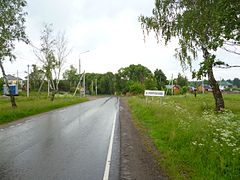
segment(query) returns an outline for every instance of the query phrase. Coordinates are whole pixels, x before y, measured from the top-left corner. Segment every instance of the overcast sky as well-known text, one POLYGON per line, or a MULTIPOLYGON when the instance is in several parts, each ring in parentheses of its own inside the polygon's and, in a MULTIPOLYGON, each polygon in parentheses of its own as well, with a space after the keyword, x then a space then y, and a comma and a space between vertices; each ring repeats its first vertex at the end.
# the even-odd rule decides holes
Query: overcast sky
MULTIPOLYGON (((156 69, 162 69, 169 79, 173 73, 174 78, 179 72, 183 73, 179 62, 174 57, 174 50, 177 46, 177 41, 170 44, 166 47, 161 43, 157 44, 156 40, 153 35, 147 38, 145 43, 140 23, 138 21, 139 14, 150 15, 154 4, 154 0, 71 0, 28 0, 28 5, 26 9, 28 13, 26 25, 26 32, 30 40, 35 46, 39 47, 41 31, 44 23, 53 24, 54 32, 64 31, 68 40, 68 45, 72 50, 64 67, 67 69, 72 64, 78 69, 78 60, 80 55, 82 66, 82 71, 90 72, 103 73, 110 71, 115 73, 118 69, 134 64, 141 64, 149 68, 152 72, 156 69), (82 52, 89 50, 90 52, 79 55, 82 52)), ((29 46, 19 43, 16 49, 17 60, 13 63, 4 62, 7 74, 17 74, 17 69, 21 78, 25 77, 25 72, 28 64, 34 64, 41 65, 34 56, 33 49, 29 46)), ((217 81, 221 78, 227 79, 236 77, 240 78, 240 73, 239 68, 228 70, 215 70, 217 81)), ((226 61, 230 64, 239 64, 239 56, 230 54, 223 51, 218 52, 218 58, 226 61)), ((184 74, 191 80, 191 73, 187 70, 184 74)), ((194 68, 198 68, 199 61, 194 62, 194 68)), ((199 56, 199 60, 203 59, 199 56)))

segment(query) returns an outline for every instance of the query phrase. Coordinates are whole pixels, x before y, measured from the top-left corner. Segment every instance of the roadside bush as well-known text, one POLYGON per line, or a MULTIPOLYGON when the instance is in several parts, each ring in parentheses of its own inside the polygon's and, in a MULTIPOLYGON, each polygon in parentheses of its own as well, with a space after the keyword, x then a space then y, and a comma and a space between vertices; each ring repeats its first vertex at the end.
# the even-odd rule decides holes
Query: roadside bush
POLYGON ((240 91, 240 88, 225 88, 224 92, 225 91, 240 91))
POLYGON ((135 94, 133 95, 142 94, 144 92, 144 88, 142 84, 136 82, 131 85, 130 86, 130 93, 135 94))
POLYGON ((186 86, 183 86, 181 89, 181 94, 183 95, 187 93, 188 89, 186 86))
POLYGON ((157 90, 157 84, 156 80, 152 79, 147 79, 146 81, 145 79, 144 86, 145 84, 145 89, 150 90, 157 90))

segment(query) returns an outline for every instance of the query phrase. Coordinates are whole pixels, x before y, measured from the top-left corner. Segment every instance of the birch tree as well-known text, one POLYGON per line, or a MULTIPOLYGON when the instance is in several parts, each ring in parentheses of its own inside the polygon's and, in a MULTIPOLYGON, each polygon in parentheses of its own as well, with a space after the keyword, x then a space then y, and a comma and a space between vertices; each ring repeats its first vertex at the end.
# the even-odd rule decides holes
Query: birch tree
POLYGON ((56 88, 55 83, 53 77, 53 71, 56 65, 56 59, 54 54, 54 50, 56 42, 53 33, 52 25, 45 24, 43 29, 42 34, 40 38, 41 42, 41 46, 40 49, 35 49, 35 54, 40 62, 42 63, 42 69, 44 72, 44 76, 43 81, 40 87, 41 88, 45 78, 50 82, 51 95, 51 99, 53 102, 56 92, 56 88))
POLYGON ((59 90, 58 85, 59 85, 60 77, 62 70, 64 64, 68 55, 69 55, 70 51, 67 46, 67 41, 64 33, 58 33, 58 36, 54 35, 52 24, 45 24, 40 38, 41 42, 41 48, 39 49, 35 49, 35 54, 39 60, 42 64, 42 68, 45 74, 41 85, 40 84, 39 93, 44 82, 45 77, 49 83, 50 81, 51 96, 51 100, 53 101, 56 94, 59 90))
POLYGON ((213 94, 217 111, 221 111, 225 108, 223 97, 213 72, 213 67, 226 64, 216 58, 216 51, 223 46, 225 42, 230 42, 239 44, 240 40, 240 25, 239 21, 240 13, 240 5, 239 1, 223 0, 214 0, 210 1, 204 0, 155 0, 155 6, 152 12, 152 16, 147 17, 147 16, 140 15, 139 20, 145 33, 154 32, 158 40, 163 39, 166 45, 170 42, 172 38, 177 38, 179 46, 176 50, 176 56, 180 61, 183 68, 190 67, 191 70, 193 60, 197 59, 199 52, 203 55, 203 60, 201 61, 199 70, 194 72, 193 76, 198 78, 208 76, 208 79, 213 90, 213 94))
POLYGON ((0 20, 0 66, 3 76, 5 83, 7 86, 10 94, 10 98, 11 104, 13 108, 17 107, 16 101, 14 96, 11 90, 8 82, 3 64, 4 60, 14 61, 16 57, 13 53, 13 51, 15 48, 15 42, 18 41, 22 41, 26 43, 28 43, 29 42, 26 36, 25 31, 25 16, 28 14, 24 11, 24 7, 28 4, 25 0, 0 0, 0 13, 1 11, 0 20))

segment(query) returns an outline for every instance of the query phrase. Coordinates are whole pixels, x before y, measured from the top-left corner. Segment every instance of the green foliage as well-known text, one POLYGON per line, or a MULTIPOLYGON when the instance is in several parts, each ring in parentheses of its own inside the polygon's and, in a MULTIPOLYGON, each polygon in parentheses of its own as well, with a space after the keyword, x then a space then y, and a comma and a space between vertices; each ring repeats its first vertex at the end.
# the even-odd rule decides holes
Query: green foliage
POLYGON ((200 67, 198 71, 193 70, 193 77, 197 77, 199 79, 203 76, 208 76, 210 84, 212 87, 216 105, 216 110, 221 111, 224 107, 224 101, 220 90, 213 73, 213 67, 220 64, 223 65, 224 63, 217 59, 215 53, 218 49, 222 47, 226 41, 231 40, 232 45, 239 44, 240 25, 238 20, 240 9, 236 10, 235 8, 240 6, 238 2, 228 0, 212 1, 206 1, 176 0, 171 1, 161 0, 155 0, 155 6, 150 17, 140 16, 139 19, 142 25, 143 30, 147 32, 147 34, 152 31, 156 34, 157 40, 163 39, 167 45, 173 38, 177 38, 179 46, 176 50, 176 57, 180 60, 181 66, 185 69, 189 68, 192 72, 192 61, 196 59, 199 52, 201 49, 203 56, 203 60, 200 64, 200 67), (223 11, 222 6, 234 13, 222 13, 223 11), (232 17, 230 25, 227 21, 228 17, 232 17), (227 24, 229 27, 225 28, 227 24))
POLYGON ((68 92, 74 92, 75 88, 71 91, 71 89, 69 85, 69 81, 67 80, 60 80, 59 83, 58 87, 59 85, 58 89, 59 87, 59 91, 68 92))
POLYGON ((40 69, 38 68, 36 64, 33 64, 32 67, 32 71, 29 75, 30 86, 31 90, 37 90, 40 86, 42 80, 44 76, 44 72, 40 69))
POLYGON ((129 92, 135 95, 142 94, 143 94, 144 90, 144 88, 142 84, 138 82, 135 82, 131 84, 130 87, 129 92))
POLYGON ((136 82, 141 82, 139 83, 144 84, 144 82, 148 77, 152 77, 152 73, 151 72, 148 68, 141 65, 142 64, 134 65, 133 64, 128 67, 122 68, 118 71, 118 73, 121 78, 121 79, 128 80, 136 82))
POLYGON ((183 76, 179 73, 177 78, 176 81, 177 85, 182 86, 180 87, 187 86, 188 86, 188 81, 186 77, 185 75, 185 77, 183 76))
POLYGON ((115 85, 116 79, 115 75, 111 72, 106 72, 108 73, 101 74, 91 73, 87 73, 86 76, 86 88, 89 93, 93 95, 95 94, 96 86, 96 82, 97 84, 97 88, 98 94, 111 94, 111 95, 115 94, 115 85))
POLYGON ((168 84, 167 79, 167 78, 161 69, 156 69, 154 72, 154 76, 156 80, 157 84, 157 87, 159 90, 164 89, 165 85, 168 84))
POLYGON ((107 72, 106 74, 102 74, 99 78, 98 81, 98 92, 101 94, 114 94, 115 90, 114 83, 115 80, 114 75, 112 72, 107 72))
POLYGON ((29 42, 26 36, 24 22, 25 24, 25 17, 27 13, 23 11, 23 9, 27 4, 28 3, 24 0, 0 0, 0 10, 1 14, 0 19, 0 61, 3 61, 5 57, 6 58, 8 57, 11 62, 15 57, 13 53, 13 51, 15 48, 15 42, 16 40, 21 41, 23 41, 27 43, 29 42))
POLYGON ((186 94, 188 90, 188 87, 187 86, 183 86, 181 89, 181 94, 186 94))
POLYGON ((228 92, 231 91, 229 92, 233 91, 237 91, 240 92, 240 88, 225 88, 224 91, 228 92))
MULTIPOLYGON (((70 51, 68 51, 67 42, 66 38, 64 33, 59 32, 58 35, 55 35, 52 24, 44 24, 44 27, 41 33, 40 39, 41 43, 41 47, 37 49, 35 49, 35 54, 38 59, 42 64, 42 68, 44 75, 44 79, 46 78, 50 84, 50 88, 52 96, 51 100, 55 100, 54 99, 55 94, 59 91, 59 86, 60 78, 64 64, 68 55, 69 55, 70 51)), ((41 86, 39 90, 40 92, 41 88, 41 86)))
MULTIPOLYGON (((175 1, 177 0, 171 1, 156 0, 154 9, 153 10, 153 15, 149 17, 141 16, 140 15, 139 20, 142 24, 143 29, 147 31, 147 32, 154 31, 158 38, 163 38, 166 44, 174 37, 178 37, 180 47, 175 51, 177 51, 176 55, 179 59, 183 68, 192 67, 192 60, 197 58, 198 49, 204 49, 216 51, 220 47, 222 47, 225 41, 230 39, 234 42, 239 43, 240 38, 238 18, 240 11, 239 9, 240 3, 236 1, 223 0, 217 1, 191 1, 187 0, 175 1), (231 21, 226 20, 231 18, 231 21)), ((207 69, 212 66, 224 62, 217 60, 214 54, 213 54, 208 57, 212 60, 204 60, 198 73, 197 72, 198 77, 207 75, 207 69)))
POLYGON ((79 76, 77 73, 77 69, 73 67, 75 66, 72 65, 71 64, 70 69, 65 70, 65 72, 63 74, 63 79, 68 81, 68 84, 65 83, 66 87, 67 86, 69 87, 66 89, 70 89, 74 88, 72 89, 76 88, 76 86, 78 82, 80 77, 79 76))
POLYGON ((130 86, 135 83, 139 83, 143 86, 141 87, 147 86, 148 88, 152 88, 156 89, 156 83, 155 78, 154 78, 152 73, 148 68, 143 66, 139 64, 137 65, 133 65, 133 64, 129 66, 124 68, 119 69, 117 74, 116 75, 116 90, 117 92, 121 92, 124 94, 128 92, 130 92, 130 86))
POLYGON ((227 110, 222 113, 217 114, 211 110, 214 105, 210 94, 208 95, 198 95, 196 99, 193 95, 164 97, 162 105, 159 105, 159 99, 155 98, 147 103, 141 98, 133 97, 129 99, 130 106, 134 119, 140 127, 148 130, 142 132, 147 134, 152 140, 157 148, 160 152, 161 158, 159 163, 165 173, 172 179, 239 179, 240 175, 239 173, 240 165, 239 159, 240 157, 240 134, 239 130, 240 120, 240 112, 239 95, 225 95, 226 105, 229 110, 227 110))
POLYGON ((77 69, 73 67, 75 66, 71 65, 70 68, 70 69, 65 70, 65 72, 63 74, 63 79, 67 80, 71 82, 73 82, 79 80, 79 75, 77 73, 77 69))
POLYGON ((233 85, 238 87, 239 89, 240 87, 240 79, 238 78, 234 78, 232 84, 233 82, 233 85))
MULTIPOLYGON (((3 65, 3 61, 6 59, 12 61, 16 58, 13 52, 15 48, 15 42, 18 41, 22 41, 26 43, 30 42, 29 41, 26 36, 24 22, 25 24, 25 17, 27 13, 23 11, 23 9, 27 4, 28 3, 24 0, 0 0, 0 15, 1 13, 0 20, 0 67, 7 86, 9 88, 8 80, 7 80, 5 72, 3 65)), ((10 89, 10 100, 13 108, 16 108, 17 106, 15 99, 10 89)))
POLYGON ((91 95, 95 95, 96 87, 96 82, 100 79, 98 78, 102 75, 101 74, 91 73, 86 73, 86 89, 90 91, 91 95))
POLYGON ((157 86, 157 82, 155 78, 154 77, 152 78, 146 79, 144 85, 145 89, 150 90, 157 90, 158 89, 157 86))
POLYGON ((128 85, 129 81, 123 78, 125 77, 122 76, 122 72, 121 74, 120 69, 116 75, 115 73, 116 83, 116 90, 118 94, 127 94, 125 93, 129 92, 129 87, 128 85))

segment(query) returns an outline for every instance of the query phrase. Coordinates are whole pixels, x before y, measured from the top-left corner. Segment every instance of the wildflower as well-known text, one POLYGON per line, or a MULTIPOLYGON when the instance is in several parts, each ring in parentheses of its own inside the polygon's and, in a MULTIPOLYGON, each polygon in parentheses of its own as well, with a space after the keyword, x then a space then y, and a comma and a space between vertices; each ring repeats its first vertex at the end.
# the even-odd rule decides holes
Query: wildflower
POLYGON ((191 143, 194 145, 197 145, 197 141, 195 141, 191 143))
POLYGON ((236 144, 232 143, 228 143, 226 144, 230 147, 236 146, 236 144))

